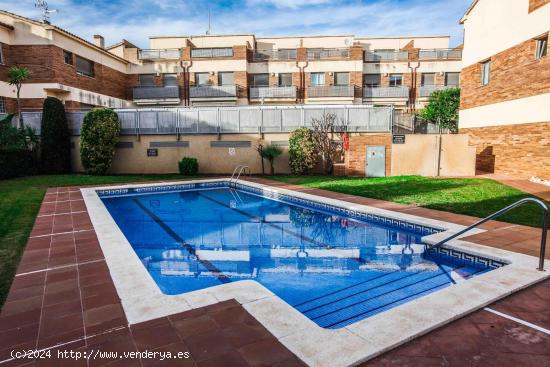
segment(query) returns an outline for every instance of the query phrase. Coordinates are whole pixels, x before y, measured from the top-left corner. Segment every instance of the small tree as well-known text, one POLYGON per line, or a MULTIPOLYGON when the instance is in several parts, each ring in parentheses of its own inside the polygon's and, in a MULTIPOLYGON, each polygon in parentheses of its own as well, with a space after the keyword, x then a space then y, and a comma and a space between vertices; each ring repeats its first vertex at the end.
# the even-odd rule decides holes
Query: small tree
POLYGON ((41 124, 41 135, 40 146, 41 166, 43 173, 54 174, 66 173, 70 171, 70 138, 67 121, 63 104, 59 99, 52 97, 48 97, 44 100, 41 124))
POLYGON ((438 125, 440 129, 448 129, 453 133, 458 132, 458 113, 460 102, 460 88, 452 88, 439 91, 434 91, 430 96, 427 105, 419 112, 419 116, 423 119, 427 121, 438 125))
POLYGON ((313 131, 312 132, 316 147, 316 149, 321 159, 324 173, 327 174, 331 174, 333 166, 333 159, 335 155, 342 147, 342 145, 335 142, 335 136, 340 136, 340 139, 346 130, 346 127, 343 121, 339 120, 335 114, 331 113, 324 113, 321 118, 312 118, 311 121, 313 131))
POLYGON ((21 114, 20 93, 21 87, 24 82, 30 79, 31 75, 30 70, 24 67, 14 66, 8 69, 7 75, 8 79, 8 84, 16 87, 16 96, 17 110, 17 114, 19 118, 18 127, 23 127, 23 119, 21 114))
POLYGON ((276 146, 272 145, 267 145, 260 150, 259 148, 258 151, 260 155, 261 155, 262 159, 266 159, 269 161, 270 165, 270 171, 271 175, 275 175, 274 166, 274 159, 281 155, 282 153, 282 149, 276 146))
POLYGON ((94 175, 103 175, 110 168, 115 152, 115 146, 118 141, 120 130, 120 125, 118 116, 112 109, 104 108, 92 110, 86 114, 82 125, 80 143, 80 154, 82 163, 87 173, 94 175))
POLYGON ((289 139, 289 165, 292 174, 303 174, 307 173, 314 168, 316 161, 315 143, 312 130, 305 128, 300 128, 291 132, 289 139))

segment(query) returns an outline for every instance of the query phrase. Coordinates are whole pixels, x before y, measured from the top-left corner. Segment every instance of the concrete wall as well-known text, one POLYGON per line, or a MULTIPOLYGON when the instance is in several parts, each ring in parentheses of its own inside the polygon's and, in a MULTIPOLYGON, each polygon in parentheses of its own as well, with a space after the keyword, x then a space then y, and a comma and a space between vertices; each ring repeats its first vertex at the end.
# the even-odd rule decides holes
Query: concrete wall
POLYGON ((438 167, 439 143, 441 137, 440 176, 473 176, 475 173, 476 155, 476 151, 475 147, 469 146, 468 135, 463 134, 451 135, 437 135, 406 135, 406 140, 405 144, 392 144, 391 167, 391 176, 409 175, 437 176, 438 167))
MULTIPOLYGON (((152 142, 177 142, 176 135, 152 135, 142 136, 138 139, 134 136, 124 136, 119 140, 124 144, 131 143, 133 147, 117 148, 110 172, 114 174, 139 173, 178 173, 178 161, 184 156, 197 158, 199 163, 199 174, 230 174, 236 166, 242 164, 249 165, 254 174, 261 174, 261 161, 256 150, 258 144, 266 145, 275 142, 288 141, 288 134, 266 134, 263 139, 257 134, 224 134, 221 141, 250 141, 250 147, 234 147, 235 155, 229 153, 229 147, 211 147, 210 142, 218 140, 216 135, 180 135, 180 142, 189 142, 189 147, 158 147, 158 157, 147 157, 147 150, 152 142)), ((275 173, 289 173, 288 158, 288 147, 281 147, 285 152, 275 160, 275 173)), ((72 137, 73 146, 72 153, 73 170, 77 172, 84 172, 80 161, 79 146, 79 137, 72 137)), ((265 172, 269 174, 269 162, 265 161, 265 172)))

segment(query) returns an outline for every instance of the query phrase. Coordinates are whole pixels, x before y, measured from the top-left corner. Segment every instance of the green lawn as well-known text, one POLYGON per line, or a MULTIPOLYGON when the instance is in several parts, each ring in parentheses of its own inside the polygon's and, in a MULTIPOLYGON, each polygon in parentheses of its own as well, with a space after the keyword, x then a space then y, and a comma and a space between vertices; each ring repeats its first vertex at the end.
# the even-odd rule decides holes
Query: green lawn
MULTIPOLYGON (((488 179, 462 178, 445 179, 429 178, 418 176, 408 176, 377 178, 355 178, 312 176, 266 176, 266 178, 304 186, 318 188, 336 192, 395 202, 402 204, 413 204, 428 208, 480 217, 484 217, 520 199, 531 196, 519 190, 488 179)), ((527 204, 513 210, 499 219, 503 221, 539 227, 541 226, 541 210, 534 204, 527 204)))
POLYGON ((13 276, 30 232, 44 195, 48 187, 83 185, 91 185, 113 183, 122 183, 136 181, 182 179, 181 175, 158 175, 104 176, 61 175, 53 176, 36 176, 0 181, 0 306, 5 301, 13 276))

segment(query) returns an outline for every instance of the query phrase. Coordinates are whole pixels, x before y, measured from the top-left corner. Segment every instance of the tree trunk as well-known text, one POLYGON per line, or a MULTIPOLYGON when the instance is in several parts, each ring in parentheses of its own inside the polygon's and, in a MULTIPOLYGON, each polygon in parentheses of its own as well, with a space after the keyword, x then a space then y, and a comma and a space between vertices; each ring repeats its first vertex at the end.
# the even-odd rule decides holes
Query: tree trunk
POLYGON ((274 160, 269 160, 270 166, 270 171, 271 175, 274 175, 275 174, 274 167, 274 160))
POLYGON ((23 118, 21 113, 20 96, 20 91, 21 87, 19 84, 17 87, 16 101, 17 105, 18 121, 17 126, 18 128, 22 128, 23 126, 23 118))

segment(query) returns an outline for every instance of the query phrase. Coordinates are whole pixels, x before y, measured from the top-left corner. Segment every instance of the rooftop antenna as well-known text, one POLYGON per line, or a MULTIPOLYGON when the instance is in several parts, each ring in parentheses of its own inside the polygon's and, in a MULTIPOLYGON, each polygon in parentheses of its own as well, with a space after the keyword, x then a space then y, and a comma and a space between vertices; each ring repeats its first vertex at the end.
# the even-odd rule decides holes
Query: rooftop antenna
POLYGON ((210 35, 211 33, 211 17, 210 6, 208 9, 208 30, 206 31, 206 35, 210 35))
POLYGON ((35 3, 35 8, 39 8, 42 9, 42 19, 44 23, 49 24, 50 24, 50 14, 52 13, 56 13, 59 11, 54 9, 50 10, 47 2, 43 0, 36 0, 35 3))

